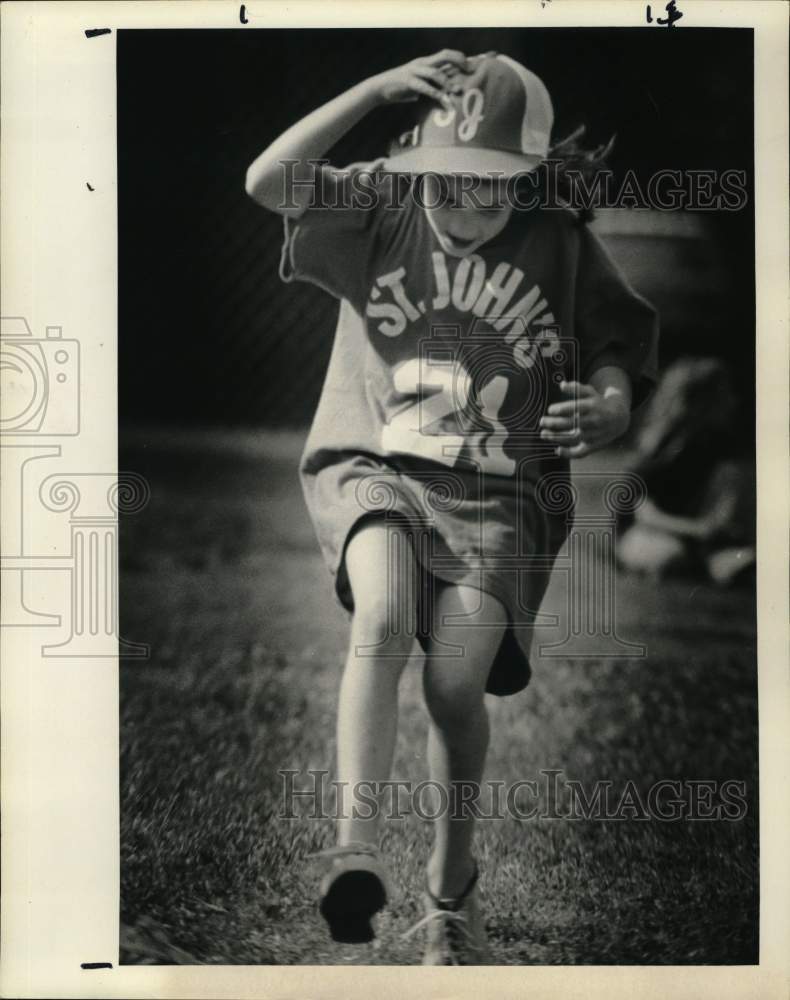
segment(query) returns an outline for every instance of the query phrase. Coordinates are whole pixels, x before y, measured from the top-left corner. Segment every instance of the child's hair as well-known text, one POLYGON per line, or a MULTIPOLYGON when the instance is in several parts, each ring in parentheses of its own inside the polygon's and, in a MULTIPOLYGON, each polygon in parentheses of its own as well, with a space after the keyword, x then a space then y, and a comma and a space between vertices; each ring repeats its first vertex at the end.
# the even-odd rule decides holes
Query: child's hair
POLYGON ((565 203, 576 210, 579 224, 584 225, 594 219, 594 209, 588 205, 576 205, 576 186, 580 181, 589 189, 598 172, 604 167, 616 141, 614 135, 605 143, 593 148, 584 147, 580 142, 586 131, 586 126, 582 125, 550 148, 548 159, 537 167, 535 180, 529 179, 529 190, 540 195, 540 203, 555 207, 565 203))

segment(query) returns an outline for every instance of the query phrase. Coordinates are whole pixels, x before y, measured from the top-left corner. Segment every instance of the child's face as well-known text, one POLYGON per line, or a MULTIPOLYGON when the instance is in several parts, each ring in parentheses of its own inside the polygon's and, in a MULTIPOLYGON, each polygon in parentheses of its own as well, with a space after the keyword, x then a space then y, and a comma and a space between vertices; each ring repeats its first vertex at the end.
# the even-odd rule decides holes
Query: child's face
POLYGON ((465 257, 496 236, 507 225, 512 209, 505 196, 505 181, 500 179, 453 176, 440 177, 433 174, 426 174, 423 178, 422 198, 428 220, 443 250, 454 257, 465 257))

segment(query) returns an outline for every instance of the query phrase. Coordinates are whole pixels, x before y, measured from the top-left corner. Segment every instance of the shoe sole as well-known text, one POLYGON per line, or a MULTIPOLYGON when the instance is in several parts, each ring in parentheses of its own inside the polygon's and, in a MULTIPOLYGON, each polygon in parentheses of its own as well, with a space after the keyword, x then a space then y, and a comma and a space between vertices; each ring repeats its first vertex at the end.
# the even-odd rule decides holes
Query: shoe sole
POLYGON ((340 943, 358 944, 373 941, 375 936, 370 920, 385 905, 387 900, 385 888, 380 879, 372 872, 362 870, 344 872, 335 878, 320 902, 319 911, 327 923, 332 939, 340 943))

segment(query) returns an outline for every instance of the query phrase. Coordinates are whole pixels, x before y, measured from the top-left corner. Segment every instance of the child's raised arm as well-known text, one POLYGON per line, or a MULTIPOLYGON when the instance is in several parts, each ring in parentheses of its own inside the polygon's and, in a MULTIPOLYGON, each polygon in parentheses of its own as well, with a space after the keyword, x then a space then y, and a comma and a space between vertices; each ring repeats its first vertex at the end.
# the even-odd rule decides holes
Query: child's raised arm
POLYGON ((448 102, 447 92, 452 80, 443 70, 451 66, 468 72, 467 60, 462 52, 445 49, 431 56, 418 58, 403 65, 366 79, 317 109, 288 129, 255 159, 247 170, 245 191, 259 204, 284 216, 297 217, 303 213, 312 196, 309 182, 315 177, 308 161, 322 158, 330 148, 372 109, 381 104, 411 101, 425 95, 442 103, 448 102), (295 161, 292 172, 285 169, 282 161, 295 161))

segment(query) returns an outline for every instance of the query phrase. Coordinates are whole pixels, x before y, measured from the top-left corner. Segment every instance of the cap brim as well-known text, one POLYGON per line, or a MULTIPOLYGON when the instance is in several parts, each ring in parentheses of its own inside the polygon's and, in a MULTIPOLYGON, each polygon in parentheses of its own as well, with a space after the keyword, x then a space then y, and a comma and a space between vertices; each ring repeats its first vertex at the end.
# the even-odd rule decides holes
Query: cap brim
POLYGON ((483 175, 492 174, 508 177, 533 171, 543 160, 543 156, 517 153, 501 150, 449 146, 445 147, 426 146, 408 149, 390 156, 385 160, 381 169, 387 172, 416 174, 423 173, 483 175))

